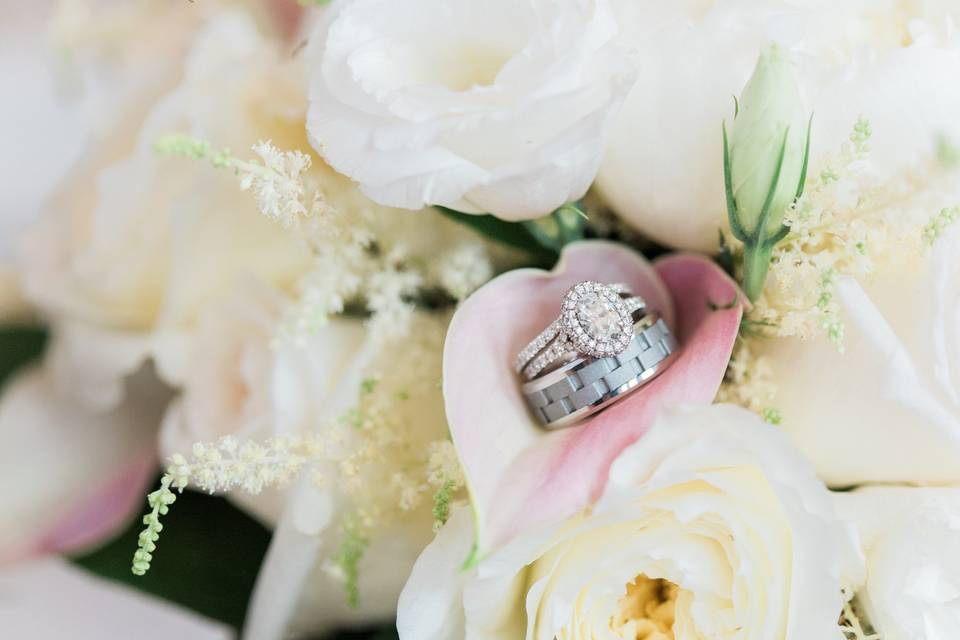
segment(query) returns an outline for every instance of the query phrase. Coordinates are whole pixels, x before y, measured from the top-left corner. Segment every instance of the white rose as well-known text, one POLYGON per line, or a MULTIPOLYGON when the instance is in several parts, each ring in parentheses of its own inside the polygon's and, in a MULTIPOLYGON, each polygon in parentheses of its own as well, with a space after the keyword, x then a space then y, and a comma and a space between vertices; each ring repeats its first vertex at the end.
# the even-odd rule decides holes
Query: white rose
POLYGON ((302 125, 303 94, 298 87, 299 67, 283 60, 243 14, 226 12, 210 23, 189 55, 181 84, 150 109, 141 127, 141 112, 134 108, 94 150, 50 207, 50 216, 32 229, 23 244, 19 266, 24 294, 42 310, 56 330, 50 357, 59 385, 93 406, 110 406, 120 400, 123 376, 136 369, 147 356, 155 356, 162 376, 175 384, 181 374, 175 369, 182 336, 191 330, 205 301, 244 275, 281 287, 289 286, 309 267, 310 255, 303 243, 258 212, 253 198, 239 189, 234 175, 184 158, 161 158, 151 147, 161 135, 188 131, 219 146, 242 150, 261 138, 291 139, 302 125))
POLYGON ((471 543, 471 523, 465 512, 457 515, 420 557, 400 600, 398 624, 402 638, 421 640, 461 637, 551 639, 638 637, 662 640, 730 637, 781 640, 842 638, 836 619, 843 605, 841 589, 859 580, 860 563, 851 532, 835 517, 829 493, 779 433, 743 409, 724 405, 666 411, 651 431, 614 461, 605 491, 597 503, 582 516, 523 533, 488 555, 468 574, 460 570, 471 543))
POLYGON ((616 36, 619 29, 606 0, 496 0, 479 4, 468 0, 355 0, 334 5, 327 20, 314 33, 308 54, 310 103, 308 127, 314 145, 334 168, 358 181, 365 194, 377 202, 414 210, 433 203, 473 213, 488 212, 509 220, 534 218, 582 196, 593 180, 599 164, 606 126, 635 77, 616 36))
POLYGON ((837 495, 838 509, 857 524, 866 561, 866 584, 857 594, 868 619, 882 640, 947 640, 955 637, 960 625, 960 489, 875 487, 837 495))
POLYGON ((809 339, 781 338, 761 341, 762 352, 771 365, 776 386, 775 405, 784 418, 782 427, 829 485, 840 486, 876 482, 944 483, 960 481, 960 263, 960 225, 954 224, 930 249, 931 254, 914 264, 883 267, 862 282, 847 277, 838 282, 835 296, 844 326, 844 352, 824 336, 809 339))
POLYGON ((873 124, 872 156, 881 175, 917 161, 932 149, 939 134, 960 140, 960 87, 942 80, 960 74, 960 57, 951 25, 959 19, 955 3, 935 2, 854 1, 841 3, 819 0, 773 1, 766 0, 652 3, 617 0, 618 18, 626 40, 639 50, 639 79, 612 126, 609 144, 597 183, 603 197, 637 229, 670 246, 716 252, 718 229, 726 224, 720 125, 733 119, 733 97, 741 92, 761 51, 773 40, 792 54, 809 111, 813 111, 812 160, 838 148, 861 113, 873 124))

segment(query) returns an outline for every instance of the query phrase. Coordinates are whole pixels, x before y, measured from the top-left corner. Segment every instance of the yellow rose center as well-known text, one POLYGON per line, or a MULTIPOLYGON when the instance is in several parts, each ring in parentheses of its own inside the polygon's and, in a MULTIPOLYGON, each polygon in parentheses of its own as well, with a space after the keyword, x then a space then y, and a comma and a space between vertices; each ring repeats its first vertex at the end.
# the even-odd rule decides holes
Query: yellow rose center
POLYGON ((676 599, 678 590, 677 585, 662 579, 651 579, 643 575, 638 575, 633 582, 626 585, 626 594, 618 601, 619 609, 611 619, 611 630, 621 638, 632 640, 674 640, 673 629, 676 599))

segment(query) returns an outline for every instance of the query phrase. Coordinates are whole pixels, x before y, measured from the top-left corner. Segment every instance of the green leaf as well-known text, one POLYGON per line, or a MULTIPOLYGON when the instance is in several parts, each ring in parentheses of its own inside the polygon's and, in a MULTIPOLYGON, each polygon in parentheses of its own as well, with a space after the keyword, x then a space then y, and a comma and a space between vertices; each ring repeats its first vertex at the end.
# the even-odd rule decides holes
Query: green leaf
POLYGON ((155 555, 150 572, 141 578, 130 573, 130 551, 136 548, 141 522, 137 517, 126 530, 106 545, 85 555, 72 558, 74 563, 95 574, 179 604, 203 615, 241 629, 256 577, 270 540, 270 531, 222 498, 188 491, 178 497, 176 505, 164 519, 162 550, 155 555))
POLYGON ((761 244, 765 242, 766 238, 768 222, 771 212, 771 207, 777 191, 786 152, 786 145, 789 134, 789 126, 784 132, 774 169, 769 188, 758 218, 757 227, 753 231, 752 243, 761 244))
POLYGON ((549 215, 522 223, 539 244, 557 254, 568 244, 583 239, 587 217, 578 203, 571 203, 559 208, 549 215))
POLYGON ((539 240, 533 235, 523 223, 505 221, 488 214, 467 214, 443 207, 436 207, 443 215, 454 221, 469 227, 478 233, 498 243, 523 251, 532 257, 538 266, 552 266, 557 257, 557 252, 543 246, 539 240))
POLYGON ((733 191, 732 184, 731 162, 730 158, 728 136, 724 121, 722 127, 723 170, 727 210, 730 227, 735 238, 741 241, 746 241, 749 236, 739 221, 739 216, 733 191))
POLYGON ((811 114, 808 123, 801 170, 795 197, 795 200, 800 198, 802 196, 805 186, 806 178, 808 171, 812 126, 813 114, 811 114))
POLYGON ((4 384, 16 370, 41 356, 44 350, 47 339, 47 330, 37 327, 1 327, 0 332, 0 385, 4 384))

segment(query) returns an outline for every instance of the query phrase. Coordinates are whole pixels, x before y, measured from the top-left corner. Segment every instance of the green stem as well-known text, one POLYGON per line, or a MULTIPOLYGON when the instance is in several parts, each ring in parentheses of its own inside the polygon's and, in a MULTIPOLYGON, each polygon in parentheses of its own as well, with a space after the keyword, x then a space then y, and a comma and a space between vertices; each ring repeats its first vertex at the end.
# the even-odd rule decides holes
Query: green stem
POLYGON ((773 243, 760 243, 748 242, 744 248, 744 272, 743 276, 744 290, 747 296, 751 301, 755 301, 762 293, 765 283, 773 247, 773 243))

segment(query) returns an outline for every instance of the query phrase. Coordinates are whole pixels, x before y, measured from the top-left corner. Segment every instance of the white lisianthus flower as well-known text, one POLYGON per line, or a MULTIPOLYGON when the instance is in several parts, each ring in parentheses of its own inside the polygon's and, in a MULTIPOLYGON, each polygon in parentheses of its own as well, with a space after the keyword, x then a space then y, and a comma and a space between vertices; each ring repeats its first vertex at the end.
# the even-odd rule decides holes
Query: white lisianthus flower
POLYGON ((960 17, 955 3, 885 0, 861 0, 839 3, 828 0, 764 0, 655 3, 615 0, 622 37, 638 50, 639 78, 611 128, 610 139, 597 182, 601 194, 633 227, 669 246, 715 252, 719 228, 726 226, 720 124, 734 113, 732 97, 744 87, 760 51, 776 41, 796 63, 800 88, 810 111, 814 112, 811 146, 812 170, 821 154, 835 150, 847 137, 851 126, 861 114, 874 125, 873 157, 881 176, 920 160, 932 149, 939 134, 960 140, 960 88, 942 80, 960 74, 955 24, 960 17))
POLYGON ((334 168, 356 180, 366 195, 380 203, 414 210, 433 203, 472 213, 488 212, 505 219, 516 220, 538 217, 582 196, 596 176, 608 122, 634 81, 633 68, 618 40, 618 28, 607 0, 496 0, 480 3, 463 0, 357 0, 336 4, 314 34, 307 56, 310 100, 308 128, 314 146, 334 168))
POLYGON ((471 545, 471 525, 466 513, 459 513, 420 557, 400 601, 398 622, 401 638, 424 640, 470 637, 541 640, 619 638, 691 639, 733 637, 769 640, 841 639, 837 620, 844 603, 840 590, 860 581, 861 565, 851 530, 835 517, 830 494, 781 435, 746 410, 724 405, 666 411, 648 434, 624 451, 613 464, 605 491, 593 507, 578 517, 521 533, 485 557, 467 574, 460 569, 471 545))
POLYGON ((871 482, 944 483, 960 481, 960 263, 960 223, 947 226, 925 256, 899 264, 882 266, 867 278, 839 277, 833 296, 843 328, 843 351, 824 334, 810 338, 788 337, 760 341, 757 345, 769 364, 776 387, 774 403, 783 418, 782 427, 830 486, 846 486, 871 482))
POLYGON ((866 584, 856 595, 868 621, 882 640, 944 640, 955 637, 960 625, 960 489, 943 488, 871 487, 847 494, 837 494, 838 510, 857 524, 866 561, 866 584))

